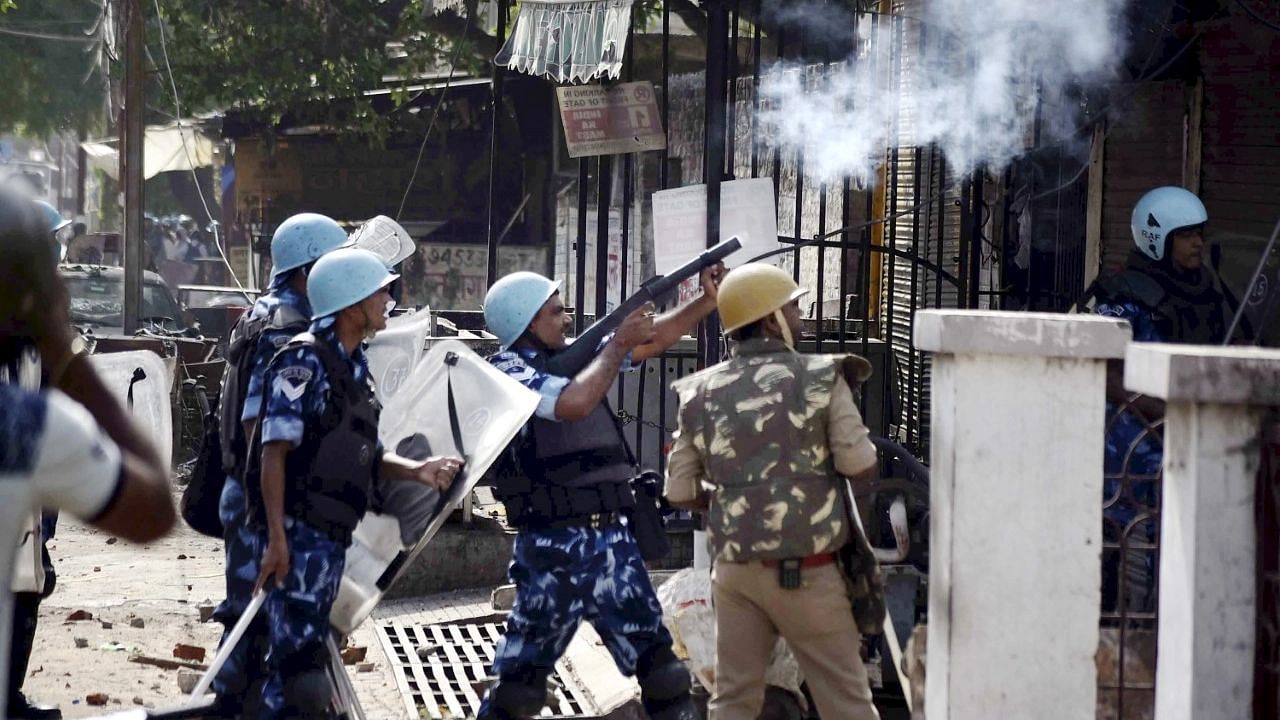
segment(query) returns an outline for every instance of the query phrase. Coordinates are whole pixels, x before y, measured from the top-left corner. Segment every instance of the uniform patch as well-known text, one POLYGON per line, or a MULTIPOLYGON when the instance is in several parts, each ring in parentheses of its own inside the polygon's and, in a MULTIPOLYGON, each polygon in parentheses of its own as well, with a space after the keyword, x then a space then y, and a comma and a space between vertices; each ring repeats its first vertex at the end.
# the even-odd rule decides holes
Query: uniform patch
POLYGON ((277 375, 277 388, 290 402, 296 402, 304 393, 308 384, 313 379, 313 370, 300 366, 291 366, 282 369, 277 375))
POLYGON ((276 349, 283 347, 290 339, 287 335, 282 334, 271 339, 271 342, 276 349))
POLYGON ((509 377, 522 382, 534 378, 536 374, 535 369, 527 365, 512 363, 509 367, 503 370, 509 377))

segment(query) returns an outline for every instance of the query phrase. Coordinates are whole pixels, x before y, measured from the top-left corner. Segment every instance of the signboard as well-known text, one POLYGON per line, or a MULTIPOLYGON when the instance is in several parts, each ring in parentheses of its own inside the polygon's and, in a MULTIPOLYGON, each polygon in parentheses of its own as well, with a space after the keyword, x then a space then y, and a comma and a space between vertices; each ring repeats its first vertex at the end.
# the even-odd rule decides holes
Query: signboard
POLYGON ((568 153, 571 158, 601 155, 622 154, 666 148, 666 139, 657 105, 653 84, 647 80, 604 87, 600 85, 572 86, 557 87, 557 92, 568 153))
MULTIPOLYGON (((610 311, 629 295, 646 278, 642 262, 638 223, 639 211, 633 211, 630 215, 629 240, 626 253, 622 253, 622 208, 610 208, 607 217, 608 227, 605 287, 606 291, 606 306, 600 309, 601 314, 610 311), (625 288, 622 280, 625 267, 627 281, 625 288)), ((576 304, 577 282, 578 208, 570 195, 561 195, 556 215, 556 244, 553 271, 555 279, 563 281, 562 296, 569 305, 576 304)), ((596 209, 588 209, 586 213, 587 235, 585 239, 584 312, 594 313, 596 309, 598 223, 599 217, 596 209)))
MULTIPOLYGON (((656 272, 663 275, 692 259, 706 248, 706 229, 707 217, 706 186, 701 184, 655 192, 653 198, 654 255, 656 272)), ((776 213, 772 182, 768 177, 729 181, 721 184, 721 203, 720 224, 722 240, 737 235, 743 248, 728 259, 729 267, 739 265, 753 257, 778 248, 776 213)), ((696 277, 682 285, 680 296, 681 303, 697 292, 696 277)), ((782 258, 776 257, 770 261, 777 263, 782 258)))
MULTIPOLYGON (((419 242, 414 256, 406 260, 403 271, 405 298, 406 303, 447 310, 478 310, 488 289, 487 278, 487 246, 480 244, 419 242)), ((546 272, 546 248, 529 246, 503 246, 498 251, 498 277, 519 270, 546 272)))

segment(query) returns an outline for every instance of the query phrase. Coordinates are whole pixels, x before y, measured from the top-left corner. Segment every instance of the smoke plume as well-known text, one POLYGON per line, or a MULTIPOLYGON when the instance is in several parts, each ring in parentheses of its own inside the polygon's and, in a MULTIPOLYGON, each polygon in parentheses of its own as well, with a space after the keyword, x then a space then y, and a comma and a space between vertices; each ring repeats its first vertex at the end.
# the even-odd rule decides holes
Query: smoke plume
MULTIPOLYGON (((1038 131, 1040 144, 1070 136, 1078 123, 1069 92, 1107 80, 1119 65, 1122 48, 1120 15, 1125 0, 923 0, 911 18, 860 16, 858 50, 844 61, 823 67, 785 64, 768 73, 761 81, 762 121, 773 141, 790 150, 803 150, 808 174, 827 179, 848 175, 870 179, 887 147, 936 144, 942 148, 952 168, 964 175, 983 162, 997 169, 1027 150, 1038 131)), ((809 14, 813 26, 831 27, 819 12, 809 14)))

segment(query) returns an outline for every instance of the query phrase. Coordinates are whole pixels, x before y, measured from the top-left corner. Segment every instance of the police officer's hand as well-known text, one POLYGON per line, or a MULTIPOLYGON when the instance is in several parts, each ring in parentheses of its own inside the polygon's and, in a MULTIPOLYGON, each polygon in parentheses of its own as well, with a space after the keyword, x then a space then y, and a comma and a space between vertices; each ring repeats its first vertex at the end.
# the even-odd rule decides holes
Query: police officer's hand
POLYGON ((705 297, 713 302, 717 300, 719 283, 727 272, 726 268, 722 262, 719 262, 714 265, 703 269, 700 274, 700 284, 705 297))
POLYGON ((619 327, 614 338, 619 345, 628 350, 647 343, 653 340, 655 334, 654 321, 654 307, 652 303, 646 303, 640 308, 634 311, 627 316, 619 327))
POLYGON ((461 459, 454 457, 431 457, 414 470, 415 479, 423 484, 443 492, 448 489, 464 464, 461 459))
POLYGON ((269 579, 274 575, 277 588, 283 588, 286 577, 290 569, 290 562, 287 542, 282 541, 269 541, 261 560, 259 577, 256 582, 254 590, 255 594, 264 587, 269 579))

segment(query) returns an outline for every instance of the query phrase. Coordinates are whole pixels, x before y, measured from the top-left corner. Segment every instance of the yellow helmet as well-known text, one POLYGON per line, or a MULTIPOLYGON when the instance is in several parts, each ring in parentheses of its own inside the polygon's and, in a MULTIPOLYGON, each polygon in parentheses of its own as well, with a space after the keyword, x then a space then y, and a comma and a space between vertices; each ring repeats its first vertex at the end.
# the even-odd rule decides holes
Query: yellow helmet
POLYGON ((808 292, 798 286, 789 273, 773 265, 762 263, 748 263, 728 272, 720 284, 718 294, 718 307, 724 332, 731 332, 767 316, 808 292))

